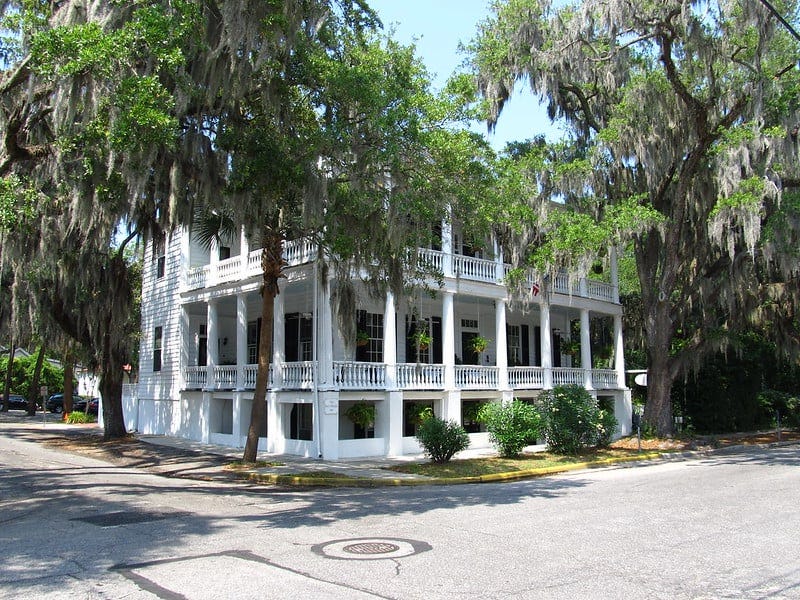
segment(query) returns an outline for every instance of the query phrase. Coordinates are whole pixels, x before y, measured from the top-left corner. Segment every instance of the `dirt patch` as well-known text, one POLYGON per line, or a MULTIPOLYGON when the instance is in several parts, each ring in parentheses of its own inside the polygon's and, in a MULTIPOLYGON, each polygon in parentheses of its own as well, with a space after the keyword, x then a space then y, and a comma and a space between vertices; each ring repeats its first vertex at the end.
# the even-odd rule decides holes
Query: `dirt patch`
POLYGON ((224 466, 231 461, 226 457, 214 454, 148 443, 140 440, 133 436, 112 440, 104 440, 101 436, 94 434, 73 434, 66 436, 47 439, 44 443, 48 446, 99 459, 120 466, 143 468, 163 474, 179 475, 190 470, 194 471, 224 466))
MULTIPOLYGON (((783 430, 779 433, 774 431, 701 436, 669 438, 641 438, 641 449, 646 450, 679 451, 702 450, 714 449, 739 445, 758 445, 775 443, 781 441, 800 441, 800 432, 783 430)), ((638 449, 639 443, 635 435, 618 440, 611 444, 611 448, 628 449, 638 449)))

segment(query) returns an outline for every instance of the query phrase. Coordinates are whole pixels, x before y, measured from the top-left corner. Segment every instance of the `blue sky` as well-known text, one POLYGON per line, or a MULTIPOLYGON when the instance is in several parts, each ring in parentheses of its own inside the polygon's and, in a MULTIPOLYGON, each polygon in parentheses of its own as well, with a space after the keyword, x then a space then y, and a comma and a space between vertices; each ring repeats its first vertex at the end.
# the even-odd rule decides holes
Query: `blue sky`
MULTIPOLYGON (((436 88, 440 89, 450 74, 458 68, 464 58, 458 51, 459 43, 468 44, 475 36, 478 23, 489 15, 489 0, 368 0, 369 5, 378 13, 386 29, 394 26, 396 39, 405 44, 415 43, 418 54, 430 71, 436 88)), ((527 139, 544 132, 551 140, 560 137, 557 129, 549 123, 544 109, 527 89, 519 89, 507 104, 500 117, 495 133, 488 137, 493 147, 500 150, 507 141, 527 139)), ((479 130, 485 132, 485 126, 479 130)))

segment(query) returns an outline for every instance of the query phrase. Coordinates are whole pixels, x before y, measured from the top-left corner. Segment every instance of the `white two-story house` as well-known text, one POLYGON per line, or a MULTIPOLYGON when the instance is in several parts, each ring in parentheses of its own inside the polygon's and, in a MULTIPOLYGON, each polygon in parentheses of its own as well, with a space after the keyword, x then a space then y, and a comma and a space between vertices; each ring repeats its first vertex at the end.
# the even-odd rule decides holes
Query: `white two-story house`
MULTIPOLYGON (((365 293, 357 310, 358 341, 346 347, 332 312, 331 295, 339 283, 335 280, 321 281, 316 247, 301 239, 285 244, 286 274, 276 298, 271 373, 260 450, 329 459, 366 456, 391 456, 421 452, 414 435, 419 411, 432 409, 435 415, 462 423, 470 433, 472 447, 489 446, 488 436, 473 419, 481 403, 520 399, 534 402, 541 391, 562 384, 581 384, 616 414, 622 436, 630 432, 631 402, 624 375, 622 309, 618 297, 615 259, 611 258, 610 283, 587 279, 571 282, 565 275, 547 283, 530 274, 527 293, 513 299, 503 281, 509 268, 497 249, 492 257, 471 251, 445 225, 437 248, 421 250, 422 256, 443 274, 443 284, 409 298, 395 298, 390 292, 378 301, 365 293), (354 405, 370 407, 375 417, 370 425, 357 425, 349 416, 354 405), (488 342, 485 348, 475 343, 476 337, 488 342), (428 339, 419 340, 419 331, 425 331, 428 339)), ((261 307, 261 251, 250 246, 245 235, 207 249, 194 242, 186 230, 179 230, 147 248, 144 268, 139 382, 133 398, 126 399, 126 424, 142 433, 173 435, 203 442, 242 447, 247 435, 256 376, 261 307)))

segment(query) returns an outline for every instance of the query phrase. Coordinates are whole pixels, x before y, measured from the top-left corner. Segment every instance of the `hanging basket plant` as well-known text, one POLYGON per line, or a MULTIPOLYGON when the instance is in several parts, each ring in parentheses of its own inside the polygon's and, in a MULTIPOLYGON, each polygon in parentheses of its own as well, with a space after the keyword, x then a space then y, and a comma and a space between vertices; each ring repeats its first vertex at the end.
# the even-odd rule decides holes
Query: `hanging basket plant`
POLYGON ((489 343, 489 339, 481 336, 477 336, 471 340, 471 347, 474 352, 479 353, 484 352, 488 347, 489 343))
POLYGON ((358 347, 362 347, 368 345, 370 338, 369 334, 365 330, 361 330, 357 331, 356 344, 358 347))
POLYGON ((561 344, 561 352, 566 355, 577 357, 580 353, 580 340, 563 340, 561 344))
POLYGON ((420 329, 411 336, 411 340, 415 347, 421 350, 427 350, 433 340, 429 333, 424 329, 420 329))
POLYGON ((373 425, 375 421, 375 416, 376 412, 375 405, 372 403, 361 401, 350 406, 345 412, 346 417, 355 424, 365 429, 367 429, 373 425))

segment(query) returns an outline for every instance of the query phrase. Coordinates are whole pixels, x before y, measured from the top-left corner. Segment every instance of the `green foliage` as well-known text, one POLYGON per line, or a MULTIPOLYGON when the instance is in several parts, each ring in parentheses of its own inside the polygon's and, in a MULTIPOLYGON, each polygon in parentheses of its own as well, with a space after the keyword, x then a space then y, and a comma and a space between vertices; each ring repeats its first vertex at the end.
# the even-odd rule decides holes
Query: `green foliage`
POLYGON ((613 414, 599 408, 596 401, 587 390, 578 385, 556 386, 551 390, 547 390, 539 397, 544 435, 550 451, 563 454, 575 454, 590 447, 608 443, 613 435, 617 424, 613 414))
POLYGON ((690 424, 698 434, 707 434, 752 431, 775 427, 775 409, 790 420, 786 424, 790 427, 792 410, 787 408, 789 399, 796 396, 800 386, 800 369, 779 352, 776 360, 776 346, 764 335, 751 333, 734 337, 732 343, 735 351, 726 354, 718 353, 707 358, 700 369, 685 380, 676 383, 673 390, 672 399, 675 414, 683 416, 685 425, 690 424))
POLYGON ((492 442, 503 457, 517 457, 525 446, 532 443, 540 435, 542 420, 534 405, 518 400, 508 403, 491 402, 484 404, 479 411, 478 420, 485 424, 492 442))
MULTIPOLYGON (((28 399, 36 361, 36 353, 26 357, 16 357, 13 362, 12 370, 11 391, 28 399)), ((56 393, 62 391, 64 379, 63 369, 56 367, 49 361, 45 360, 42 365, 39 383, 40 386, 47 386, 49 394, 56 393)), ((4 381, 8 363, 8 356, 2 356, 0 360, 0 381, 4 381)), ((34 391, 38 399, 39 389, 34 391)), ((77 381, 73 383, 77 386, 77 381)))
POLYGON ((370 402, 356 402, 356 403, 348 407, 345 412, 345 416, 355 424, 365 429, 373 425, 375 422, 376 411, 374 403, 370 402))
POLYGON ((771 425, 776 425, 779 418, 781 426, 796 429, 800 429, 800 395, 776 390, 765 390, 758 394, 758 401, 759 407, 765 416, 772 415, 772 421, 771 425))
POLYGON ((423 448, 426 455, 435 463, 444 463, 448 461, 457 453, 469 447, 470 440, 468 434, 458 423, 433 416, 423 420, 419 426, 415 437, 423 448))
POLYGON ((66 422, 69 424, 79 424, 92 423, 96 422, 96 418, 92 415, 77 411, 72 411, 66 418, 66 422))

